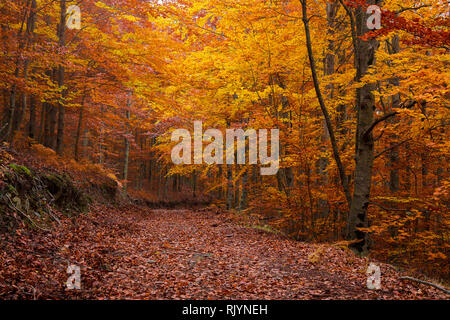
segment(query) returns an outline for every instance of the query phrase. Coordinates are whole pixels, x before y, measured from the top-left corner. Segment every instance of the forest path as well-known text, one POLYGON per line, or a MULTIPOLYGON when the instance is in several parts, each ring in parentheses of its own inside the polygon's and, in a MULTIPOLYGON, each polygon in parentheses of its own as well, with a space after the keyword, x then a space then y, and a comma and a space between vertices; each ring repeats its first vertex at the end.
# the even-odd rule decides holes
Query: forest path
POLYGON ((50 234, 35 233, 23 234, 16 240, 6 242, 0 256, 0 298, 32 298, 151 299, 400 299, 445 298, 441 292, 429 287, 399 280, 400 275, 390 265, 380 264, 382 275, 382 290, 376 291, 366 289, 366 271, 368 262, 340 248, 298 242, 257 229, 238 226, 222 215, 205 210, 178 210, 154 209, 132 206, 120 209, 96 206, 90 214, 66 220, 50 234), (66 271, 68 264, 80 265, 81 271, 81 290, 68 290, 65 285, 68 275, 66 271))

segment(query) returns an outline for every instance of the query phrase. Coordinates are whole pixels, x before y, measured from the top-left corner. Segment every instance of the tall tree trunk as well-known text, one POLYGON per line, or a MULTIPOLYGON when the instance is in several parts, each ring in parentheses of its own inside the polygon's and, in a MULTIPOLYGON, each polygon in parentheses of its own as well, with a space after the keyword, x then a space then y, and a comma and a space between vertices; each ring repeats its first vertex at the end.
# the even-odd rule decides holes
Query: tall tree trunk
MULTIPOLYGON (((328 46, 324 61, 324 72, 325 76, 334 74, 335 70, 335 58, 334 49, 335 45, 333 40, 328 40, 328 46)), ((329 182, 327 168, 329 164, 328 157, 326 156, 321 156, 316 165, 318 169, 318 183, 320 189, 329 182)), ((336 17, 338 6, 338 2, 328 2, 326 9, 328 30, 327 32, 330 36, 334 34, 336 17)), ((318 202, 317 200, 318 211, 321 217, 327 216, 329 212, 328 202, 326 198, 319 197, 318 202)), ((321 136, 321 142, 323 143, 329 139, 328 132, 325 121, 323 121, 323 132, 321 136)), ((331 100, 333 97, 334 86, 330 84, 326 87, 327 95, 331 100)), ((325 150, 323 146, 321 152, 324 154, 325 150)), ((338 127, 339 123, 335 126, 338 127)))
POLYGON ((41 109, 40 122, 39 127, 38 140, 40 144, 44 144, 45 137, 45 133, 46 115, 46 103, 44 102, 42 103, 41 104, 41 109))
MULTIPOLYGON (((234 195, 234 206, 235 208, 239 208, 239 204, 240 188, 240 178, 237 178, 235 182, 234 195)), ((239 174, 238 165, 236 165, 236 176, 239 174)))
MULTIPOLYGON (((150 156, 148 166, 149 170, 148 171, 148 182, 150 186, 150 190, 153 190, 153 184, 154 166, 154 162, 152 153, 150 150, 150 156)), ((151 149, 154 143, 153 137, 151 137, 150 140, 150 147, 151 149)))
POLYGON ((193 170, 192 175, 192 184, 193 196, 194 200, 196 198, 197 186, 197 177, 196 170, 193 170))
MULTIPOLYGON (((22 100, 21 104, 17 110, 15 119, 13 121, 14 125, 13 126, 13 130, 11 134, 10 140, 13 141, 14 139, 15 134, 17 130, 20 130, 24 116, 26 112, 27 104, 27 94, 24 92, 22 92, 22 100)), ((25 63, 24 64, 24 72, 23 77, 25 82, 27 82, 28 78, 28 71, 30 63, 30 59, 26 59, 25 63)))
MULTIPOLYGON (((63 143, 64 129, 64 122, 65 110, 64 103, 65 89, 61 93, 61 97, 58 102, 58 124, 56 140, 56 152, 60 155, 62 155, 64 142, 63 143)), ((61 50, 65 45, 65 36, 66 4, 66 0, 60 0, 60 12, 59 33, 58 31, 59 39, 59 46, 61 50)), ((64 66, 59 64, 58 69, 58 87, 61 88, 64 86, 64 66)))
POLYGON ((324 101, 321 91, 316 68, 315 60, 313 54, 311 37, 309 25, 309 20, 307 12, 307 0, 300 0, 302 7, 302 20, 305 28, 305 32, 308 55, 310 63, 310 67, 314 86, 317 97, 322 113, 324 117, 331 143, 332 147, 333 155, 337 165, 339 173, 340 179, 349 208, 352 202, 347 178, 344 167, 342 163, 334 131, 329 113, 324 101))
POLYGON ((170 177, 167 176, 168 171, 167 167, 165 170, 164 179, 164 191, 163 195, 164 199, 168 200, 168 191, 169 181, 170 177))
MULTIPOLYGON (((396 141, 393 141, 390 146, 391 148, 388 159, 388 166, 390 170, 389 186, 390 192, 397 192, 399 189, 399 176, 398 161, 399 157, 398 152, 398 147, 394 147, 396 141)), ((388 40, 388 54, 394 54, 400 51, 399 43, 399 39, 398 35, 394 35, 389 44, 388 40)), ((400 98, 399 94, 394 94, 396 95, 391 96, 391 108, 398 108, 400 105, 400 98)), ((394 86, 399 86, 399 79, 396 77, 388 81, 394 86)), ((393 124, 398 122, 397 117, 393 117, 388 121, 393 124)), ((396 140, 397 134, 392 137, 396 140)))
POLYGON ((178 174, 175 174, 173 177, 172 192, 175 193, 176 193, 178 189, 176 188, 178 188, 177 184, 178 186, 178 176, 179 178, 178 174))
POLYGON ((227 165, 227 186, 226 205, 226 209, 229 210, 233 207, 233 186, 232 169, 232 165, 227 165))
POLYGON ((161 199, 162 179, 163 179, 162 170, 162 166, 160 162, 157 163, 158 181, 157 189, 158 195, 158 199, 161 199))
POLYGON ((86 94, 86 90, 83 94, 81 102, 81 106, 80 106, 78 123, 77 128, 75 143, 74 156, 76 161, 78 161, 80 160, 79 153, 79 147, 83 121, 84 105, 86 94))
MULTIPOLYGON (((358 229, 368 227, 367 213, 370 197, 370 193, 372 181, 372 177, 374 142, 372 130, 375 124, 373 119, 375 107, 375 97, 372 91, 376 88, 372 82, 356 90, 357 126, 355 142, 356 143, 355 154, 354 191, 349 214, 348 229, 348 238, 356 241, 350 245, 351 249, 360 254, 365 255, 368 250, 368 240, 366 232, 358 229)), ((357 47, 354 47, 356 63, 356 80, 358 83, 367 72, 369 67, 375 64, 375 53, 378 45, 377 41, 373 39, 365 41, 360 38, 369 31, 367 27, 367 15, 364 8, 357 7, 355 13, 356 39, 354 39, 357 47)), ((378 0, 368 0, 367 4, 379 4, 378 0)))
POLYGON ((242 179, 242 183, 240 200, 239 205, 239 210, 245 210, 247 206, 248 190, 248 185, 247 187, 248 179, 248 168, 246 168, 243 174, 242 179))
MULTIPOLYGON (((126 135, 124 139, 125 141, 124 155, 123 176, 124 183, 123 186, 123 191, 126 196, 127 192, 127 188, 128 172, 129 161, 130 143, 129 139, 126 135)), ((131 104, 131 98, 130 96, 127 100, 127 108, 130 108, 131 104)), ((130 110, 126 110, 126 119, 129 120, 130 118, 130 110)), ((128 127, 129 124, 127 122, 126 126, 128 127)))
MULTIPOLYGON (((26 47, 30 40, 30 36, 34 29, 35 17, 36 1, 27 0, 25 9, 20 28, 18 32, 18 39, 21 39, 22 34, 24 25, 26 20, 26 35, 25 40, 21 40, 19 44, 19 53, 26 47)), ((15 128, 17 125, 17 85, 14 83, 11 88, 10 99, 10 106, 8 116, 6 134, 5 138, 6 138, 11 142, 13 141, 15 128)), ((21 59, 19 55, 16 60, 16 66, 14 74, 16 78, 20 75, 20 63, 21 59)), ((24 70, 24 74, 27 75, 27 70, 24 70)), ((26 97, 25 100, 26 103, 26 97)))
POLYGON ((217 177, 219 185, 217 193, 217 197, 218 199, 222 199, 223 191, 222 182, 223 184, 223 170, 222 165, 219 165, 217 175, 217 177))
MULTIPOLYGON (((46 146, 53 149, 54 150, 56 150, 56 136, 55 131, 56 133, 57 119, 57 108, 52 104, 48 103, 47 106, 47 113, 48 111, 46 118, 47 124, 45 125, 46 133, 46 146)), ((57 70, 54 68, 51 72, 51 78, 53 82, 56 78, 56 76, 57 70)))
MULTIPOLYGON (((7 126, 6 136, 9 140, 12 136, 14 124, 14 120, 16 109, 16 88, 17 88, 16 84, 13 84, 10 95, 10 103, 8 121, 7 119, 7 126)), ((19 73, 19 69, 18 66, 15 73, 15 77, 18 77, 19 73)))
POLYGON ((36 137, 36 99, 35 95, 31 95, 30 98, 30 109, 29 118, 28 135, 30 138, 35 139, 36 137))
MULTIPOLYGON (((32 37, 34 32, 36 21, 36 16, 37 4, 36 0, 32 0, 29 15, 27 22, 26 33, 26 48, 32 43, 33 39, 32 37)), ((14 130, 20 129, 21 124, 26 112, 27 100, 27 94, 24 92, 22 96, 22 107, 19 113, 17 118, 17 122, 16 126, 14 130)), ((28 70, 31 63, 31 58, 26 58, 24 65, 24 79, 26 84, 28 77, 28 70)), ((31 116, 32 112, 31 108, 35 108, 35 100, 33 96, 30 102, 33 105, 30 105, 30 122, 31 120, 31 116)), ((35 70, 33 68, 32 72, 33 74, 35 70)))
POLYGON ((80 154, 81 157, 79 158, 89 158, 87 152, 87 148, 89 144, 89 129, 87 128, 86 127, 83 134, 82 147, 80 154))

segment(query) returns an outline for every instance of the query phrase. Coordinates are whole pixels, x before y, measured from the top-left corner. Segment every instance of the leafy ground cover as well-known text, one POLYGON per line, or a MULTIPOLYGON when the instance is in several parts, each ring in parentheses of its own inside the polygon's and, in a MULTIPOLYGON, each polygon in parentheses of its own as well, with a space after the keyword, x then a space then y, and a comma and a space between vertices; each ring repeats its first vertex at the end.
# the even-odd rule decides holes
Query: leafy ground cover
POLYGON ((382 286, 381 290, 367 290, 366 285, 368 260, 356 256, 347 250, 329 245, 318 245, 295 241, 282 236, 259 229, 236 224, 229 214, 207 208, 199 209, 152 209, 141 206, 129 205, 117 208, 100 205, 90 207, 90 212, 76 217, 62 219, 60 224, 47 233, 18 228, 15 235, 7 234, 2 235, 0 253, 0 297, 4 299, 233 299, 449 299, 446 294, 428 286, 400 279, 402 274, 389 265, 380 262, 382 286), (70 290, 66 288, 67 268, 70 263, 81 267, 81 290, 70 290))

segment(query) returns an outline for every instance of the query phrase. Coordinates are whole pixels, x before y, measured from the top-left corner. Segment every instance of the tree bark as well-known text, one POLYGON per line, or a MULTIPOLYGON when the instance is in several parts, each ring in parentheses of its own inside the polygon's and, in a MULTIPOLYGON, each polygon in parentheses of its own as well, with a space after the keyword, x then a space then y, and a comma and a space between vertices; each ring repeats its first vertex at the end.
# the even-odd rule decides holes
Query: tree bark
MULTIPOLYGON (((65 89, 61 93, 61 97, 58 102, 58 124, 56 140, 56 151, 60 156, 63 152, 64 122, 65 110, 64 103, 65 89)), ((59 46, 62 50, 65 46, 65 36, 66 4, 66 0, 60 0, 60 10, 59 35, 59 46)), ((61 88, 64 86, 64 66, 59 64, 58 69, 58 87, 61 88)))
POLYGON ((86 95, 86 92, 84 92, 82 97, 81 104, 79 112, 79 116, 77 128, 75 144, 74 155, 76 161, 78 161, 80 160, 79 153, 79 146, 81 134, 83 120, 84 106, 85 99, 86 95))
MULTIPOLYGON (((390 145, 391 149, 389 153, 388 162, 388 166, 390 169, 389 188, 391 192, 397 192, 399 189, 399 178, 398 161, 399 157, 398 152, 398 147, 395 147, 396 142, 392 142, 390 145)), ((389 45, 388 42, 388 50, 389 54, 394 54, 400 51, 399 43, 399 39, 398 35, 394 35, 389 45)), ((391 108, 398 108, 400 105, 400 98, 399 94, 394 94, 396 95, 391 96, 391 108)), ((397 86, 399 85, 399 79, 396 77, 389 81, 392 85, 397 86)), ((398 120, 395 116, 389 119, 390 123, 394 124, 398 122, 398 120)), ((397 135, 394 135, 393 139, 397 139, 397 135)))
POLYGON ((244 210, 247 208, 248 188, 247 184, 248 182, 248 169, 245 169, 245 170, 242 176, 242 180, 241 193, 239 205, 239 211, 244 210))
POLYGON ((36 97, 33 95, 31 95, 30 98, 30 111, 29 118, 28 135, 30 138, 35 139, 36 137, 36 97))
MULTIPOLYGON (((44 127, 45 129, 45 146, 46 146, 54 150, 56 150, 56 134, 55 134, 57 123, 57 111, 56 107, 52 104, 47 102, 46 107, 46 113, 47 111, 46 119, 46 123, 44 127)), ((51 80, 54 81, 56 77, 57 69, 52 69, 54 70, 49 71, 50 77, 51 75, 51 80)))
POLYGON ((197 177, 196 170, 193 170, 192 175, 192 184, 193 196, 194 200, 196 198, 197 186, 197 177))
MULTIPOLYGON (((124 142, 125 140, 124 155, 123 176, 124 183, 123 186, 123 192, 126 196, 127 192, 127 188, 128 172, 129 161, 130 143, 129 138, 125 135, 124 142)), ((130 96, 127 100, 127 107, 130 108, 131 104, 131 98, 130 96)), ((126 119, 129 120, 130 118, 130 110, 126 110, 126 119)), ((128 122, 126 125, 127 125, 128 128, 128 122)))
MULTIPOLYGON (((369 83, 356 90, 357 126, 355 144, 356 144, 355 153, 354 191, 349 214, 348 229, 348 239, 357 241, 350 243, 350 248, 355 252, 362 255, 368 254, 368 238, 366 232, 359 229, 368 227, 367 210, 369 204, 372 179, 373 158, 374 144, 372 129, 378 121, 374 121, 373 117, 375 108, 375 98, 372 92, 375 88, 374 83, 369 83)), ((355 13, 356 39, 356 47, 354 51, 358 53, 355 57, 356 61, 357 76, 355 80, 359 82, 363 76, 367 73, 370 66, 375 64, 375 52, 378 45, 377 41, 373 39, 365 41, 360 38, 369 31, 367 27, 367 15, 365 11, 362 7, 357 7, 355 13)), ((379 4, 379 0, 368 0, 367 4, 379 4)))
POLYGON ((232 171, 232 167, 231 165, 227 165, 227 188, 226 205, 226 209, 229 210, 233 207, 233 186, 232 171))
MULTIPOLYGON (((18 32, 18 37, 20 40, 23 31, 23 27, 26 20, 26 35, 25 40, 20 41, 19 46, 19 53, 27 46, 30 41, 30 36, 34 29, 35 21, 35 17, 36 1, 27 0, 26 4, 26 8, 21 22, 21 26, 18 32)), ((22 116, 17 114, 17 85, 13 84, 11 88, 10 97, 10 106, 8 116, 6 134, 4 137, 5 138, 12 142, 14 137, 14 133, 18 125, 18 121, 22 116)), ((16 66, 14 74, 15 77, 18 77, 20 73, 20 64, 21 58, 17 56, 16 62, 16 66)), ((29 60, 24 63, 24 75, 26 78, 29 60)), ((26 98, 27 97, 23 96, 25 101, 21 101, 26 103, 26 98)), ((22 108, 26 107, 23 104, 22 108)))
MULTIPOLYGON (((239 200, 240 192, 240 178, 237 178, 235 183, 234 196, 234 206, 235 208, 239 208, 240 198, 239 200)), ((238 164, 236 170, 236 175, 237 175, 239 170, 238 169, 238 164)))

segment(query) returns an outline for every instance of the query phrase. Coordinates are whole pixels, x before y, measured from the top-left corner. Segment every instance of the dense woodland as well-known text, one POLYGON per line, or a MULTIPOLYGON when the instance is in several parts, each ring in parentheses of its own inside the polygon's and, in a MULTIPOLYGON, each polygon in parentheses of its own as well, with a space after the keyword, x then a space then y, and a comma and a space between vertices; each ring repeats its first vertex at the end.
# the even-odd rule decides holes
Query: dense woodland
POLYGON ((449 278, 450 177, 448 164, 450 152, 449 125, 450 34, 448 2, 439 0, 347 0, 262 1, 258 0, 101 0, 3 0, 0 5, 0 139, 20 153, 28 149, 81 166, 99 165, 118 177, 124 194, 156 201, 193 198, 211 201, 228 210, 259 219, 269 228, 301 241, 337 243, 363 255, 367 254, 392 264, 411 267, 442 279, 449 278), (192 131, 194 121, 203 121, 203 129, 252 128, 278 128, 280 132, 280 168, 274 176, 260 176, 259 165, 242 164, 228 165, 204 164, 174 165, 171 160, 171 132, 180 127, 192 131), (366 8, 373 3, 381 7, 381 29, 368 30, 366 8), (77 4, 81 10, 81 29, 67 29, 67 7, 77 4))

